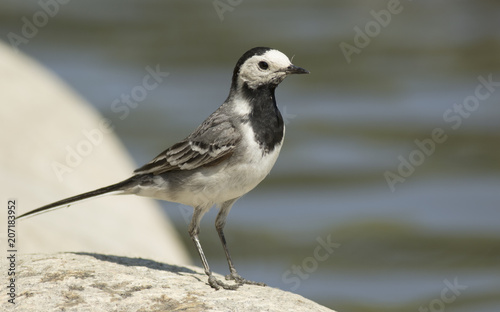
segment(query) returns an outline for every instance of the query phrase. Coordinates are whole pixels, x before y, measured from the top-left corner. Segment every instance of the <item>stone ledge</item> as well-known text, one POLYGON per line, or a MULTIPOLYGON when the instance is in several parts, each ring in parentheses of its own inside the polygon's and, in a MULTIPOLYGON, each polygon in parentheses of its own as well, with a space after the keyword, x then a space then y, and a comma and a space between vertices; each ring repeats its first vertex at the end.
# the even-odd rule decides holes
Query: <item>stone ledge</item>
MULTIPOLYGON (((15 309, 19 311, 195 311, 327 311, 333 311, 301 296, 274 288, 245 285, 235 291, 221 290, 216 291, 208 286, 206 276, 201 268, 190 266, 175 266, 145 259, 113 256, 91 253, 57 253, 55 254, 18 254, 16 274, 16 300, 15 309)), ((6 297, 4 291, 0 297, 6 297)), ((217 278, 224 278, 217 274, 217 278)), ((7 298, 1 300, 6 302, 7 298)))

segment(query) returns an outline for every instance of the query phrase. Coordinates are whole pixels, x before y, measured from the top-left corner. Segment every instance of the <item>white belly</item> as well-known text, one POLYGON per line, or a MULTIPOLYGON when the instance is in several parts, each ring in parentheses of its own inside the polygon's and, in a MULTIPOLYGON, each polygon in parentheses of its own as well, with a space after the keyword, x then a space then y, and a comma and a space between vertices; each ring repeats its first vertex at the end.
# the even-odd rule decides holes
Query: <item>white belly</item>
POLYGON ((247 193, 255 187, 268 175, 275 163, 279 155, 284 137, 280 143, 270 152, 263 155, 262 151, 259 146, 255 141, 252 129, 248 124, 244 124, 242 133, 246 133, 246 136, 242 140, 242 147, 244 147, 244 152, 234 157, 226 170, 228 181, 226 188, 232 192, 231 197, 226 200, 239 197, 247 193))
POLYGON ((238 149, 239 153, 235 153, 227 162, 213 167, 206 167, 195 173, 184 173, 180 174, 174 172, 155 177, 155 183, 157 187, 142 189, 136 194, 179 203, 195 207, 204 206, 208 208, 215 204, 219 204, 229 200, 241 197, 257 186, 270 172, 278 157, 281 147, 283 141, 267 154, 263 155, 258 145, 253 138, 253 133, 248 125, 244 132, 247 133, 247 137, 243 138, 238 149), (170 181, 175 174, 178 174, 176 181, 170 181))

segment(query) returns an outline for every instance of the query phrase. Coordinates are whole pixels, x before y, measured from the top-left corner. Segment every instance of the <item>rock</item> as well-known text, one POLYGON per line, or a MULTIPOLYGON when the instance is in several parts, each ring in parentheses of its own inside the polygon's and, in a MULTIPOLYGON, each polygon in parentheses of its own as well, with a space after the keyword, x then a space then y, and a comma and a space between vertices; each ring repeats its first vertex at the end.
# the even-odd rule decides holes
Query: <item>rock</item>
MULTIPOLYGON (((105 119, 55 75, 21 52, 16 53, 13 49, 0 41, 0 91, 2 103, 0 144, 2 148, 0 155, 0 186, 3 196, 2 206, 6 207, 8 199, 17 199, 17 215, 61 199, 121 181, 129 177, 136 167, 113 131, 106 131, 105 119)), ((178 264, 190 264, 189 257, 176 232, 155 201, 134 196, 112 196, 97 199, 18 222, 17 249, 25 253, 68 251, 81 251, 119 254, 134 257, 138 256, 178 264)), ((0 236, 5 239, 6 213, 0 213, 0 236)))
MULTIPOLYGON (((292 293, 269 287, 245 285, 234 291, 228 290, 214 290, 208 286, 206 276, 201 268, 169 265, 151 260, 89 253, 58 253, 54 254, 40 254, 18 255, 17 264, 17 290, 16 307, 18 311, 168 311, 239 311, 243 312, 260 311, 295 311, 299 312, 316 311, 333 311, 314 302, 292 293)), ((7 301, 5 292, 1 292, 2 303, 7 301)), ((224 279, 221 275, 216 275, 219 279, 224 279)))

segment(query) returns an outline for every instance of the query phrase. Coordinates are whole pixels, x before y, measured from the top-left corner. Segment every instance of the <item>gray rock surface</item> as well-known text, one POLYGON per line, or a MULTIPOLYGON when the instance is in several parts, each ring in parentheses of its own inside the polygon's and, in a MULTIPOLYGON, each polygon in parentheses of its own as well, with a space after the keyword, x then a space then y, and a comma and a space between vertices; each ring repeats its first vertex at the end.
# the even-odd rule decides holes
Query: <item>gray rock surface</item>
MULTIPOLYGON (((17 264, 18 277, 16 307, 16 311, 170 311, 298 311, 302 312, 313 311, 333 311, 298 295, 270 287, 244 285, 235 291, 223 290, 216 291, 208 286, 206 276, 201 268, 175 266, 144 259, 85 253, 59 253, 55 254, 38 254, 20 255, 17 264)), ((6 302, 6 294, 2 291, 2 303, 6 302)), ((217 277, 223 279, 219 274, 217 277)))
MULTIPOLYGON (((18 199, 17 215, 61 199, 121 181, 129 177, 136 166, 114 133, 103 127, 104 118, 90 105, 55 75, 31 58, 0 41, 0 91, 1 97, 0 130, 0 188, 2 192, 2 207, 6 207, 8 198, 18 199)), ((110 196, 89 201, 18 222, 17 249, 25 253, 45 253, 63 251, 81 251, 117 254, 133 257, 139 256, 175 264, 190 264, 189 257, 175 230, 154 200, 132 196, 110 196)), ((0 252, 2 256, 7 248, 5 244, 7 215, 2 208, 0 215, 0 252)), ((172 203, 172 209, 176 209, 177 205, 172 203)))

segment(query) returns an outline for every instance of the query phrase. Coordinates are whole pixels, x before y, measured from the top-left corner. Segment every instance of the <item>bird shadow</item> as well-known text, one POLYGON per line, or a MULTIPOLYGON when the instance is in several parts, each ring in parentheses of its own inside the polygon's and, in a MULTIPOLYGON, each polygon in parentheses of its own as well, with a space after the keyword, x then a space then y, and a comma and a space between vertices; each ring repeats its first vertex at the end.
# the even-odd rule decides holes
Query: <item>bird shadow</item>
POLYGON ((83 252, 69 252, 77 255, 89 256, 93 257, 101 261, 105 261, 126 266, 141 267, 145 267, 150 269, 157 270, 166 271, 180 275, 184 275, 182 273, 194 274, 195 275, 200 275, 200 273, 185 267, 163 263, 152 260, 140 258, 134 258, 121 256, 107 255, 95 253, 83 252))

